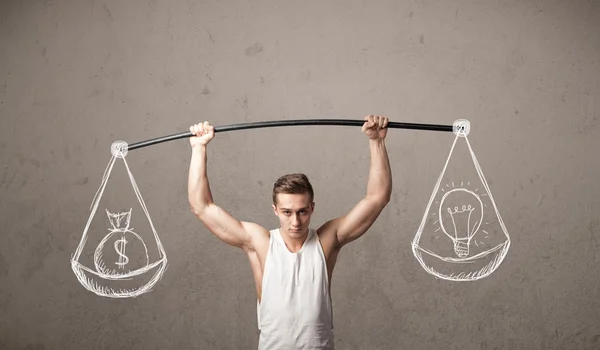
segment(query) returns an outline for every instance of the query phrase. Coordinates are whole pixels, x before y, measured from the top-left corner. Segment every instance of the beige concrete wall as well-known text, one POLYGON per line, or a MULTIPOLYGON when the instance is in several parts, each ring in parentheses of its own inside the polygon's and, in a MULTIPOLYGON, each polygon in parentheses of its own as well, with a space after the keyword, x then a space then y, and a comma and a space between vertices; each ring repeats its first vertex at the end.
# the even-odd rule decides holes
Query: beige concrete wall
MULTIPOLYGON (((362 119, 365 114, 387 114, 392 121, 447 124, 464 117, 473 125, 469 137, 512 240, 510 251, 498 270, 479 282, 455 283, 433 278, 419 264, 409 249, 454 137, 449 133, 390 129, 387 140, 394 180, 392 200, 366 235, 342 250, 332 283, 337 349, 590 349, 600 347, 600 257, 600 157, 600 4, 595 1, 3 1, 0 5, 0 206, 0 349, 252 349, 258 341, 254 287, 247 257, 213 237, 189 211, 186 191, 190 152, 188 140, 182 139, 132 151, 126 157, 169 258, 169 267, 152 292, 134 299, 103 299, 81 287, 68 262, 78 245, 115 139, 135 142, 188 130, 189 125, 208 119, 216 126, 254 121, 319 118, 362 119)), ((369 164, 368 143, 357 127, 290 127, 218 133, 209 150, 209 175, 215 200, 237 217, 273 228, 278 224, 270 208, 270 188, 280 174, 299 171, 308 174, 317 193, 313 227, 346 212, 364 195, 369 164)), ((123 175, 107 187, 106 198, 131 187, 123 175)))

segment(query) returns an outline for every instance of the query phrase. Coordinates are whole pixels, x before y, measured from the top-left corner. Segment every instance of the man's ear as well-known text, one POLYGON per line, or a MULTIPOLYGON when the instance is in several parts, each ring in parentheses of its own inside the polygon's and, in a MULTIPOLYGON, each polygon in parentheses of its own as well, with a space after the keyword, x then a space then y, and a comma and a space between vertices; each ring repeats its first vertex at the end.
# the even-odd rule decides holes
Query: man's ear
POLYGON ((272 207, 274 212, 277 217, 278 215, 276 206, 272 204, 272 207))

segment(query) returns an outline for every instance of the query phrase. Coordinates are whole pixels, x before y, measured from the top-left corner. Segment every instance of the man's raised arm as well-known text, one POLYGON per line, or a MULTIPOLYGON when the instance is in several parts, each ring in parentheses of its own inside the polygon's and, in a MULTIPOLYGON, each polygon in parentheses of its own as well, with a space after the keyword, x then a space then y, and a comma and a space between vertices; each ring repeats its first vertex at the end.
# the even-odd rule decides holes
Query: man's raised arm
POLYGON ((392 184, 391 170, 385 143, 385 138, 387 134, 388 117, 368 115, 365 119, 365 123, 362 128, 363 133, 367 135, 369 139, 370 157, 370 167, 366 195, 359 203, 344 216, 333 220, 325 224, 333 228, 336 233, 336 244, 339 249, 344 245, 357 239, 361 236, 370 228, 389 201, 391 196, 392 184))
POLYGON ((233 246, 246 250, 253 249, 252 244, 252 232, 264 229, 258 225, 252 223, 239 221, 232 216, 213 202, 207 175, 207 145, 214 136, 214 127, 207 122, 190 126, 190 130, 195 136, 190 138, 192 153, 188 181, 188 197, 191 211, 199 218, 207 228, 221 240, 233 246))

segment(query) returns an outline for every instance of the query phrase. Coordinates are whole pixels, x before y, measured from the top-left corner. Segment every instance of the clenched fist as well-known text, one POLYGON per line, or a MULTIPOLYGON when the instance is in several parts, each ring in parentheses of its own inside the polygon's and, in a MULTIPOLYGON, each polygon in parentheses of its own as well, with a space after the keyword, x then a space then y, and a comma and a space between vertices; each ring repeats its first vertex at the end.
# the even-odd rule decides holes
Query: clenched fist
POLYGON ((365 122, 362 127, 362 132, 366 134, 370 140, 386 139, 387 131, 388 117, 368 115, 364 118, 365 122))
POLYGON ((214 127, 207 121, 203 122, 205 123, 200 123, 190 126, 190 132, 194 134, 194 136, 190 137, 190 143, 192 147, 199 146, 206 146, 214 137, 214 127))

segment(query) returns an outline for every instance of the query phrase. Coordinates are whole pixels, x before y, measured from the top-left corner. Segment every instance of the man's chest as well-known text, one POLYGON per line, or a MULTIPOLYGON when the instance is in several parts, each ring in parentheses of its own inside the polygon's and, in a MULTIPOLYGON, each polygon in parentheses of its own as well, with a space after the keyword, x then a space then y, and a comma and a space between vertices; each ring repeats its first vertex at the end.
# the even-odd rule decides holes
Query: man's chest
POLYGON ((321 278, 321 273, 322 269, 326 271, 326 281, 329 285, 327 289, 331 289, 331 279, 338 255, 338 251, 334 249, 332 244, 328 244, 327 240, 317 239, 306 247, 308 249, 300 254, 286 254, 282 252, 274 252, 268 240, 265 242, 257 242, 254 250, 248 252, 248 256, 251 266, 255 283, 258 300, 261 300, 265 272, 265 268, 269 268, 268 272, 273 279, 277 280, 280 285, 298 285, 304 283, 313 283, 321 278), (265 266, 268 262, 269 266, 265 266))

